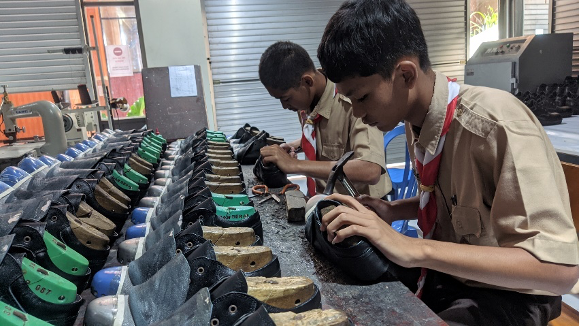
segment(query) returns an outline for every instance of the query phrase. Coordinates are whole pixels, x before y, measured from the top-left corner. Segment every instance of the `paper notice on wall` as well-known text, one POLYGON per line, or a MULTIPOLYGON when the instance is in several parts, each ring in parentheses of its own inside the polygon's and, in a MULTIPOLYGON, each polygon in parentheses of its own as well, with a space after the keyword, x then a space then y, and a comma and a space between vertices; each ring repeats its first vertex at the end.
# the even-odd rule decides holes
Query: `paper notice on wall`
POLYGON ((193 65, 189 66, 169 66, 169 78, 171 94, 171 97, 197 97, 197 83, 195 74, 195 70, 193 65))
POLYGON ((125 45, 106 45, 106 53, 109 75, 110 77, 114 77, 133 76, 133 68, 129 46, 125 45))

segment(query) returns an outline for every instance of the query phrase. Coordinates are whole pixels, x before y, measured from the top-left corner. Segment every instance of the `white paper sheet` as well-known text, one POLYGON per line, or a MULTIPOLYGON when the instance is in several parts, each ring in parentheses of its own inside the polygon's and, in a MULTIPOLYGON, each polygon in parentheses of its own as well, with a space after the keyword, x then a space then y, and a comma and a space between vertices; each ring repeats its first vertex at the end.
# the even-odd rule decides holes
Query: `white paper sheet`
POLYGON ((170 83, 171 97, 195 97, 198 95, 197 90, 197 85, 194 66, 193 65, 189 66, 169 66, 169 79, 170 83))

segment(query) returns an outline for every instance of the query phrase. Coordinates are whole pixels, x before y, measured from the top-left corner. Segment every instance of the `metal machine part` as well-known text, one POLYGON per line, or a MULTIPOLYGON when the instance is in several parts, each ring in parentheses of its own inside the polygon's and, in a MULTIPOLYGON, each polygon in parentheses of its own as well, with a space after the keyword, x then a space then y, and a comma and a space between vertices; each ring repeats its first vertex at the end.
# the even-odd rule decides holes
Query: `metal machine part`
POLYGON ((45 143, 40 149, 40 153, 55 156, 66 150, 66 139, 62 115, 60 109, 54 104, 48 101, 43 100, 20 106, 14 107, 8 96, 6 89, 7 85, 2 85, 4 89, 0 110, 1 115, 3 116, 4 128, 3 132, 9 140, 9 143, 14 143, 17 139, 17 133, 25 130, 16 125, 17 118, 24 118, 37 116, 41 117, 45 133, 45 143))
POLYGON ((492 87, 513 93, 529 91, 534 91, 541 84, 559 83, 572 73, 572 59, 573 37, 572 33, 533 35, 486 42, 481 45, 465 66, 465 84, 492 87))

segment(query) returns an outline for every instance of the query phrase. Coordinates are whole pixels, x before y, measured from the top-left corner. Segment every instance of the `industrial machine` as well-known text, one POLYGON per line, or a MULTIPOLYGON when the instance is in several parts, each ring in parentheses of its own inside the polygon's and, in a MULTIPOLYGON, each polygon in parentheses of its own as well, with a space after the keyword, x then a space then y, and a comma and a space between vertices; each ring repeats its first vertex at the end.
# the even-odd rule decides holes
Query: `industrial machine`
POLYGON ((532 35, 482 43, 465 67, 465 84, 491 87, 504 90, 513 93, 529 91, 534 91, 541 84, 561 83, 572 71, 573 32, 556 34, 532 35))
POLYGON ((9 96, 6 89, 7 85, 1 85, 4 89, 0 109, 0 113, 3 118, 3 125, 2 131, 8 139, 9 144, 17 141, 17 133, 24 131, 24 127, 19 127, 15 124, 17 119, 37 116, 41 117, 45 133, 44 141, 40 142, 36 142, 34 147, 41 154, 47 154, 51 156, 55 156, 65 151, 67 147, 66 143, 66 139, 61 110, 54 104, 48 101, 43 100, 20 106, 14 107, 12 102, 9 100, 9 96))

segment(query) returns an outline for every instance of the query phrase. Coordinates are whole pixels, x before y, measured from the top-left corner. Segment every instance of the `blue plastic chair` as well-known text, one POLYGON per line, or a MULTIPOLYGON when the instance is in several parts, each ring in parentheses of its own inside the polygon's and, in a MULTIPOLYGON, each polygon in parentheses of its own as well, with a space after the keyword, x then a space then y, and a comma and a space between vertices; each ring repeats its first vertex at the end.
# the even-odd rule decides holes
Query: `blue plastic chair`
MULTIPOLYGON (((395 200, 408 198, 416 196, 417 192, 417 184, 416 179, 412 171, 408 146, 405 146, 405 164, 404 169, 398 168, 388 168, 387 171, 392 182, 393 192, 391 196, 391 200, 395 200)), ((403 234, 412 237, 418 237, 417 232, 414 228, 408 226, 408 220, 404 220, 402 221, 395 221, 392 225, 393 228, 403 234)), ((395 137, 406 134, 404 125, 399 125, 385 135, 384 136, 384 151, 386 152, 387 147, 395 137)))

